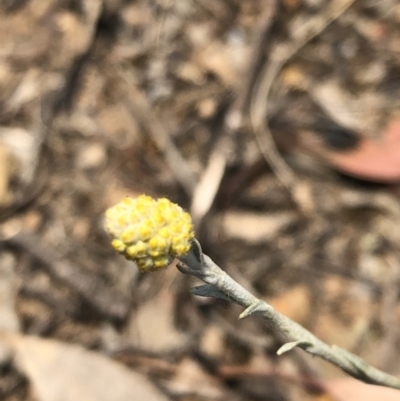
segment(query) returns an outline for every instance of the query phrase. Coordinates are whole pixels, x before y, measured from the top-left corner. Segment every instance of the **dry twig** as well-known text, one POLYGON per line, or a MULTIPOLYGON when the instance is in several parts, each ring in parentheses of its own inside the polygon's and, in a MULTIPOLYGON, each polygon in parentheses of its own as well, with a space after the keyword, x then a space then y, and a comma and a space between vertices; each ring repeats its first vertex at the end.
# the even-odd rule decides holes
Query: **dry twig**
POLYGON ((7 238, 0 238, 0 245, 4 244, 8 246, 26 250, 33 258, 38 259, 51 275, 62 282, 82 296, 91 305, 99 311, 113 319, 122 320, 126 317, 129 310, 129 300, 112 290, 100 280, 94 276, 87 273, 78 267, 62 259, 60 255, 53 249, 50 248, 33 235, 21 232, 7 238))
POLYGON ((137 119, 150 136, 156 145, 163 154, 166 162, 178 181, 190 196, 193 192, 195 179, 185 160, 180 153, 173 142, 169 131, 159 120, 152 109, 143 93, 138 89, 133 77, 123 71, 122 68, 117 68, 116 72, 121 81, 125 83, 126 89, 125 99, 132 113, 137 119))
MULTIPOLYGON (((344 13, 356 0, 335 0, 329 4, 325 10, 313 18, 309 19, 308 23, 303 26, 293 34, 296 40, 295 44, 285 44, 279 43, 271 49, 271 53, 263 64, 261 68, 255 69, 256 76, 253 80, 250 96, 250 109, 249 111, 250 123, 261 152, 264 157, 274 171, 279 180, 289 189, 293 192, 296 181, 296 177, 290 168, 282 158, 276 146, 268 126, 268 101, 272 87, 279 73, 291 58, 302 48, 313 39, 323 32, 327 27, 344 13)), ((265 46, 265 44, 262 40, 259 44, 265 46)), ((297 198, 295 192, 293 197, 297 198)))

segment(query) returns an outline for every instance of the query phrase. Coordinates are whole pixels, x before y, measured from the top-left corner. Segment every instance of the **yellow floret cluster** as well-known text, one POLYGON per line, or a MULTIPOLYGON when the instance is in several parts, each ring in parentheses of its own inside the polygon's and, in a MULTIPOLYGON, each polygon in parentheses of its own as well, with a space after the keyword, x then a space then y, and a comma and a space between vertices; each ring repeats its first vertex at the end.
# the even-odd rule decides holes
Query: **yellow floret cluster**
POLYGON ((119 203, 106 211, 105 227, 112 239, 111 244, 116 251, 124 255, 127 259, 135 261, 142 272, 158 270, 170 264, 174 257, 182 256, 189 252, 194 236, 194 231, 191 216, 176 204, 165 198, 156 200, 146 195, 141 195, 136 198, 126 197, 119 203))

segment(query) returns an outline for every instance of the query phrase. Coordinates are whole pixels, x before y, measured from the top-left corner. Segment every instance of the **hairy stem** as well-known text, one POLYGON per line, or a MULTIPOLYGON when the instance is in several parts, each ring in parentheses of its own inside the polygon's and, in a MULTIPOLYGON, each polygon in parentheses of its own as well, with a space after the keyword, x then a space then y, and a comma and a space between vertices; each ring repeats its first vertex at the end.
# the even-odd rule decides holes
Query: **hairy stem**
POLYGON ((277 351, 279 355, 298 347, 311 354, 319 357, 335 365, 351 376, 366 383, 378 385, 400 389, 400 379, 379 370, 373 367, 357 356, 335 345, 330 346, 319 339, 302 326, 278 312, 269 304, 253 295, 234 280, 211 260, 207 255, 203 254, 199 243, 196 239, 189 253, 179 259, 178 268, 182 273, 192 275, 203 281, 207 284, 192 289, 192 293, 199 296, 221 298, 238 304, 245 308, 239 317, 244 318, 254 315, 261 316, 273 328, 285 335, 290 340, 277 351))

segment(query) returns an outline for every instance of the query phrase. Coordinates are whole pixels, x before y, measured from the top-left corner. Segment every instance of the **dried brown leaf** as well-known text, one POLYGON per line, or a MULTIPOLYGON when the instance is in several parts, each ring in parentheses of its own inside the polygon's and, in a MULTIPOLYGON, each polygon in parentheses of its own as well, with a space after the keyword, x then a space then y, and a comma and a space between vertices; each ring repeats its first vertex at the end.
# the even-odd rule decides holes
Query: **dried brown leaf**
POLYGON ((366 384, 351 378, 347 378, 345 379, 332 380, 325 383, 327 389, 329 394, 334 397, 335 400, 340 401, 396 401, 400 400, 400 391, 398 390, 371 385, 366 384))
POLYGON ((88 351, 81 347, 50 340, 45 340, 33 337, 16 335, 4 332, 0 334, 0 339, 13 349, 15 353, 15 359, 20 369, 30 379, 35 395, 39 401, 74 401, 78 400, 85 401, 166 401, 167 399, 146 377, 130 370, 98 353, 88 351))

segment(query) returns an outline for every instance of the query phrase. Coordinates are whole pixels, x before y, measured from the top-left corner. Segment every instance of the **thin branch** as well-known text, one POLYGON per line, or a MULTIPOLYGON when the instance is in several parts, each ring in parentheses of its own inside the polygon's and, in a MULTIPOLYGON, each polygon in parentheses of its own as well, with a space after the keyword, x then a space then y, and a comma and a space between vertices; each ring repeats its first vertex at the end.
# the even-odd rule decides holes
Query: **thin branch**
MULTIPOLYGON (((318 16, 311 18, 292 35, 296 39, 295 43, 279 43, 272 48, 269 56, 260 69, 251 89, 249 117, 251 126, 261 153, 274 171, 276 175, 279 179, 287 188, 295 191, 296 176, 281 156, 273 139, 268 123, 268 102, 274 82, 282 69, 303 47, 320 34, 354 4, 355 0, 335 0, 328 5, 318 16)), ((295 199, 296 201, 296 193, 293 193, 295 199)))
POLYGON ((126 85, 125 101, 129 109, 142 126, 147 132, 163 155, 166 163, 187 194, 192 195, 194 191, 196 179, 190 169, 187 162, 176 147, 173 141, 166 125, 159 121, 154 110, 148 102, 146 97, 138 87, 133 77, 127 73, 121 68, 117 67, 116 72, 118 76, 126 85))
POLYGON ((58 253, 56 249, 49 247, 47 243, 41 242, 36 236, 26 233, 20 232, 13 235, 0 235, 0 246, 4 245, 26 251, 35 259, 41 262, 43 267, 56 279, 59 280, 75 291, 98 311, 112 318, 120 320, 125 319, 129 311, 129 299, 112 290, 102 281, 94 276, 89 274, 82 269, 62 259, 62 255, 58 253))
POLYGON ((194 189, 190 211, 192 217, 198 226, 203 218, 209 211, 213 204, 225 172, 228 157, 228 153, 232 139, 226 132, 223 132, 221 137, 218 140, 209 158, 208 163, 197 184, 194 189))
POLYGON ((278 350, 278 356, 297 347, 311 354, 319 357, 335 365, 351 376, 365 383, 400 389, 400 379, 383 372, 371 366, 357 356, 335 345, 330 346, 317 338, 313 334, 297 323, 276 311, 272 306, 256 297, 241 286, 215 264, 207 255, 203 254, 199 242, 195 240, 191 251, 186 256, 181 257, 177 267, 182 273, 192 275, 207 283, 192 289, 193 294, 206 297, 215 297, 239 304, 245 308, 239 317, 241 319, 254 315, 258 315, 265 319, 270 326, 284 335, 289 341, 278 350))

